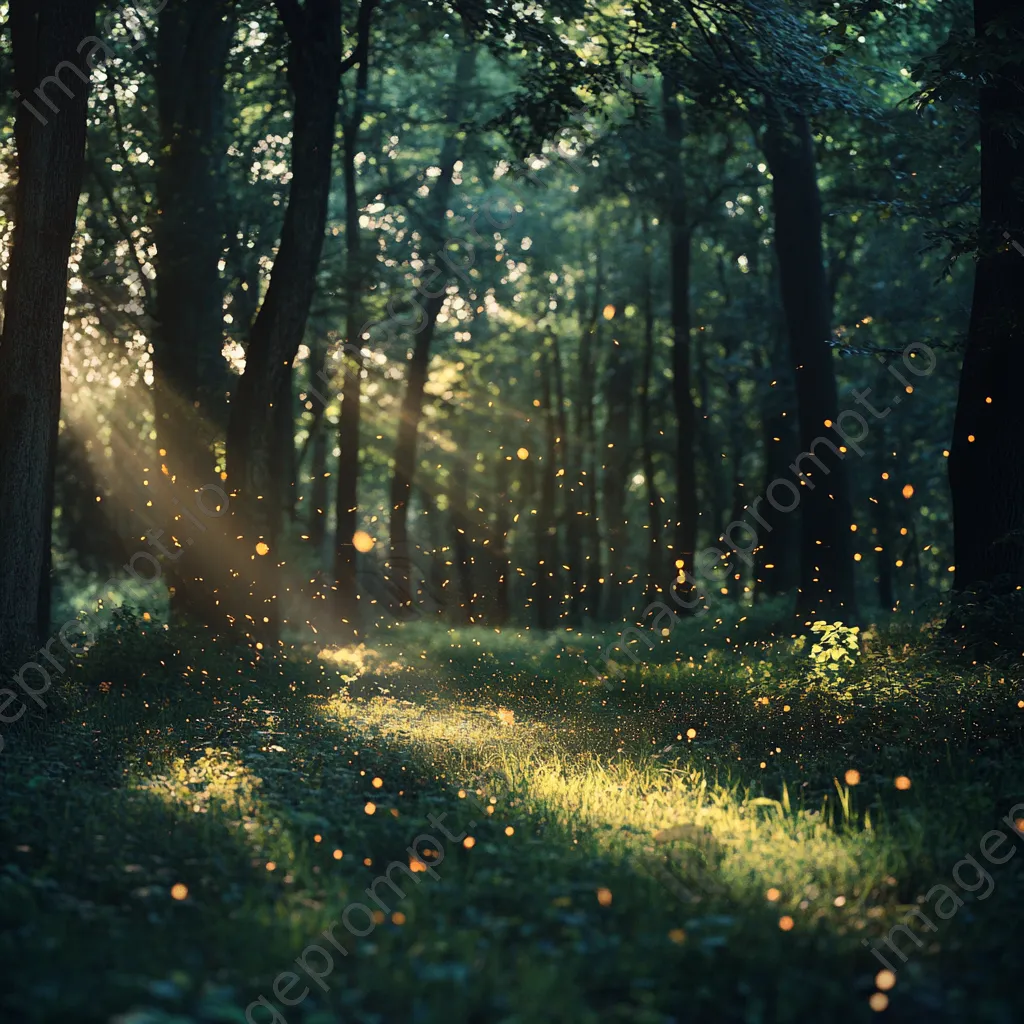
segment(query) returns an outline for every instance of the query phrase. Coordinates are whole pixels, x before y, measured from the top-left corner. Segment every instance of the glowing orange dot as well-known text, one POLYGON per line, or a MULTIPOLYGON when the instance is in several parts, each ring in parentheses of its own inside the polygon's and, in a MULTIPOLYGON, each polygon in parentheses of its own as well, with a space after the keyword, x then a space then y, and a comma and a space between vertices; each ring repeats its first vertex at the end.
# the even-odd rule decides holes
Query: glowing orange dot
POLYGON ((888 472, 884 472, 880 475, 883 480, 887 480, 890 478, 888 472))
POLYGON ((770 887, 765 893, 766 899, 771 902, 777 901, 781 895, 780 890, 774 887, 770 887))
POLYGON ((517 456, 519 460, 524 461, 529 458, 529 450, 524 447, 520 447, 517 451, 517 456))
POLYGON ((407 919, 403 912, 395 911, 391 917, 392 923, 399 926, 404 925, 407 919))
POLYGON ((604 319, 609 320, 613 319, 616 313, 616 309, 614 305, 609 304, 604 307, 603 311, 603 315, 604 319))
POLYGON ((826 418, 824 421, 824 425, 827 429, 828 428, 832 427, 833 423, 831 419, 826 418))
POLYGON ((170 890, 172 898, 177 901, 183 901, 188 895, 188 887, 181 883, 176 883, 170 890))
POLYGON ((367 801, 364 807, 364 812, 368 815, 373 815, 376 810, 376 805, 371 801, 367 801))
POLYGON ((270 872, 274 871, 276 868, 276 862, 272 861, 268 861, 266 864, 266 870, 270 872))
POLYGON ((602 906, 607 906, 611 905, 613 897, 611 891, 606 888, 599 888, 596 892, 597 901, 602 906))
POLYGON ((691 740, 695 738, 697 734, 696 730, 692 727, 686 730, 686 734, 687 738, 691 740))
POLYGON ((669 931, 668 936, 671 941, 676 944, 682 944, 686 938, 685 930, 678 928, 669 931))
POLYGON ((506 836, 512 836, 514 833, 514 829, 512 826, 508 826, 504 829, 506 836))
POLYGON ((968 442, 972 443, 976 440, 975 435, 971 434, 969 435, 968 436, 968 442))
POLYGON ((895 973, 887 969, 883 969, 876 974, 875 983, 878 988, 884 991, 892 990, 896 982, 896 978, 895 973))
POLYGON ((902 490, 902 495, 905 499, 909 499, 913 496, 914 492, 914 487, 910 484, 906 484, 902 490))
POLYGON ((256 544, 255 548, 257 555, 264 556, 268 554, 270 550, 269 545, 262 541, 261 541, 256 544))
POLYGON ((343 855, 343 851, 340 849, 335 849, 333 852, 333 857, 336 861, 342 859, 343 855))
POLYGON ((912 784, 909 777, 902 775, 896 778, 894 783, 897 790, 904 791, 909 790, 912 784))
POLYGON ((985 400, 986 404, 991 404, 993 400, 992 399, 992 398, 987 396, 985 400))
POLYGON ((861 780, 860 772, 854 769, 850 769, 845 772, 844 779, 847 785, 852 786, 858 785, 861 780))
POLYGON ((877 1012, 882 1012, 888 1007, 889 1001, 888 996, 881 992, 875 992, 869 999, 869 1005, 871 1009, 877 1012))
POLYGON ((858 528, 856 524, 851 524, 850 527, 851 532, 856 532, 858 528))
POLYGON ((365 531, 359 530, 353 534, 352 543, 356 550, 361 553, 367 553, 372 550, 376 542, 374 538, 365 531))
POLYGON ((380 777, 375 777, 372 781, 372 786, 378 789, 383 786, 383 781, 380 777))
POLYGON ((793 929, 794 925, 794 921, 792 917, 788 915, 784 915, 779 920, 779 928, 784 931, 789 931, 793 929))
POLYGON ((463 845, 466 849, 470 849, 474 847, 476 843, 475 838, 471 836, 467 836, 463 841, 463 845))

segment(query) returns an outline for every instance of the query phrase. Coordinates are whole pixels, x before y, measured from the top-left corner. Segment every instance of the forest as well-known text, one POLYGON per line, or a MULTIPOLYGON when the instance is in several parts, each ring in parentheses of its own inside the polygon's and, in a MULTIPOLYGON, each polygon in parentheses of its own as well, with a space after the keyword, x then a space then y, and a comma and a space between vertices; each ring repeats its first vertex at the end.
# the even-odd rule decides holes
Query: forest
POLYGON ((770 1024, 799 1021, 1021 1021, 1013 908, 1024 892, 1024 486, 1024 258, 1024 5, 1004 0, 1 0, 0 29, 0 943, 3 1020, 84 1024, 770 1024))

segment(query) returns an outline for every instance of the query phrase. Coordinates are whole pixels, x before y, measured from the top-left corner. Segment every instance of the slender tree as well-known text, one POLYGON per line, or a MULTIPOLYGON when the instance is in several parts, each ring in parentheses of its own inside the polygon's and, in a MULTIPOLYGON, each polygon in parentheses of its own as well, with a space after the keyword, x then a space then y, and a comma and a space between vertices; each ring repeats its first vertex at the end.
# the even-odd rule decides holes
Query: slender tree
POLYGON ((408 606, 411 600, 409 577, 410 547, 408 524, 408 505, 415 472, 419 429, 432 345, 437 321, 446 297, 446 290, 436 279, 446 279, 446 272, 436 265, 444 243, 443 233, 456 164, 461 146, 460 127, 468 89, 474 74, 476 51, 472 44, 460 48, 446 116, 447 132, 439 158, 439 175, 432 191, 432 212, 427 236, 428 254, 436 273, 431 276, 433 283, 414 337, 412 352, 407 364, 405 392, 403 396, 395 448, 395 462, 390 491, 390 529, 391 567, 397 603, 400 608, 408 606))
POLYGON ((285 447, 294 445, 291 423, 273 411, 291 400, 292 364, 304 333, 315 286, 326 224, 339 86, 342 72, 355 63, 355 54, 342 61, 340 0, 309 0, 301 7, 296 0, 276 0, 276 7, 289 37, 288 78, 294 96, 291 177, 287 207, 270 283, 250 332, 245 369, 233 395, 228 436, 228 463, 234 537, 242 537, 238 559, 243 581, 252 575, 247 566, 258 567, 247 596, 239 593, 240 606, 228 610, 250 622, 249 633, 277 636, 276 589, 265 563, 250 562, 253 553, 278 565, 282 510, 285 501, 286 471, 292 460, 285 447))
POLYGON ((346 276, 346 308, 344 378, 339 428, 339 456, 336 485, 337 519, 334 562, 338 619, 358 634, 357 553, 352 541, 358 522, 358 486, 360 469, 361 391, 363 360, 361 355, 362 295, 366 274, 361 248, 360 210, 356 162, 365 110, 368 85, 371 23, 377 0, 364 0, 360 7, 356 40, 358 66, 353 96, 344 127, 343 148, 345 204, 346 276))
POLYGON ((849 543, 851 506, 841 438, 826 433, 837 418, 838 400, 832 351, 828 344, 831 335, 829 297, 822 242, 822 213, 813 141, 808 117, 768 104, 768 126, 762 141, 773 179, 775 249, 795 383, 801 453, 793 463, 800 476, 800 583, 796 614, 809 616, 824 612, 841 614, 848 619, 856 618, 853 563, 849 543))

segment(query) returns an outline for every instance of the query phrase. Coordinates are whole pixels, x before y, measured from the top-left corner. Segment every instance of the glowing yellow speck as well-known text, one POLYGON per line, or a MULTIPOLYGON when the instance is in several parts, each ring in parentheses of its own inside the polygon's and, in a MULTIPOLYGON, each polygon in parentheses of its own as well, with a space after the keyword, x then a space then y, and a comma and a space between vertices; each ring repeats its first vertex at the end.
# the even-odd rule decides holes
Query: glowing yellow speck
POLYGON ((177 883, 171 887, 171 895, 174 900, 179 901, 186 899, 188 895, 188 887, 181 883, 177 883))
POLYGON ((517 456, 519 460, 524 461, 529 458, 529 450, 524 447, 520 447, 517 451, 517 456))
POLYGON ((356 550, 361 553, 367 553, 372 550, 376 542, 374 538, 364 531, 358 530, 353 534, 352 543, 356 550))
POLYGON ((266 556, 270 550, 269 545, 262 541, 261 541, 256 544, 255 549, 257 554, 261 556, 266 556))

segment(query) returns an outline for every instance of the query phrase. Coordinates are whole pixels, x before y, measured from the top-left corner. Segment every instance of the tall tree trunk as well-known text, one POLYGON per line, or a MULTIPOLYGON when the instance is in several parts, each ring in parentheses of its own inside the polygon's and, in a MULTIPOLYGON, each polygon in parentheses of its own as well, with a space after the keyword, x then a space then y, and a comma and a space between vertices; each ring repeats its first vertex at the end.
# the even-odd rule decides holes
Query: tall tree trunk
POLYGON ((559 579, 557 520, 555 504, 557 463, 557 417, 552 398, 552 358, 549 350, 541 349, 541 413, 544 431, 544 454, 540 464, 540 492, 537 513, 538 592, 537 597, 538 626, 543 629, 553 628, 556 624, 554 601, 559 579))
POLYGON ((348 624, 353 635, 358 635, 360 622, 357 588, 358 554, 352 542, 358 525, 358 483, 360 475, 362 346, 362 294, 366 273, 361 252, 360 208, 356 164, 365 109, 369 75, 369 50, 372 13, 376 1, 364 0, 360 12, 356 46, 359 62, 354 96, 344 132, 344 176, 346 211, 346 342, 344 346, 344 377, 339 429, 339 456, 336 487, 337 519, 334 560, 335 590, 338 620, 348 624))
POLYGON ((436 265, 445 241, 443 235, 454 173, 460 147, 458 133, 467 93, 475 68, 476 51, 471 45, 460 50, 446 117, 448 132, 442 147, 439 161, 440 173, 432 195, 433 214, 432 237, 425 241, 424 250, 429 246, 433 266, 427 276, 433 283, 424 309, 422 322, 418 326, 406 372, 406 386, 401 408, 395 451, 395 462, 390 491, 390 521, 391 569, 399 610, 410 605, 409 567, 411 558, 408 524, 408 502, 415 473, 419 424, 422 416, 423 396, 429 368, 430 353, 437 320, 446 296, 445 288, 436 283, 436 279, 446 280, 448 274, 436 265))
POLYGON ((223 289, 218 266, 224 246, 223 212, 224 84, 235 13, 233 0, 184 0, 165 6, 159 17, 155 77, 161 150, 156 175, 157 218, 154 227, 157 280, 153 334, 154 400, 158 446, 165 451, 160 458, 170 472, 192 488, 207 483, 213 469, 212 442, 226 406, 227 368, 221 353, 223 336, 223 289))
POLYGON ((655 358, 655 321, 652 278, 650 268, 653 254, 650 250, 648 219, 643 215, 641 225, 645 241, 644 254, 644 293, 643 297, 644 339, 639 400, 640 438, 647 510, 647 548, 645 600, 652 600, 662 592, 665 582, 671 578, 663 563, 664 557, 661 547, 661 532, 663 520, 662 503, 655 484, 654 442, 652 420, 652 399, 651 392, 655 358))
MULTIPOLYGON (((329 500, 328 473, 328 426, 325 403, 314 396, 313 405, 313 422, 311 426, 310 507, 308 515, 308 526, 310 542, 318 562, 322 558, 326 538, 329 500)), ((311 348, 310 368, 323 367, 325 363, 327 347, 319 336, 313 340, 311 348)), ((319 384, 313 383, 313 387, 320 391, 319 384)))
POLYGON ((0 358, 0 658, 39 643, 48 629, 48 594, 54 470, 60 403, 60 369, 69 259, 83 174, 90 61, 96 6, 96 0, 11 0, 9 14, 17 95, 22 99, 15 116, 18 180, 15 196, 15 218, 0 358), (69 97, 46 86, 45 80, 56 72, 72 78, 69 97), (32 112, 23 104, 33 99, 32 112), (49 117, 38 110, 46 104, 49 117))
POLYGON ((1024 585, 1024 406, 1018 392, 1024 366, 1024 292, 1021 287, 1022 257, 1008 242, 1024 239, 1024 194, 1021 190, 1019 145, 1020 99, 1024 85, 1024 8, 1014 0, 974 0, 975 33, 987 49, 986 60, 994 70, 984 78, 980 96, 981 174, 981 219, 974 293, 949 462, 949 473, 953 499, 956 596, 949 629, 963 627, 971 612, 962 595, 976 590, 982 601, 1014 593, 1024 585), (989 31, 999 24, 1001 32, 989 31))
POLYGON ((577 356, 578 382, 574 404, 575 461, 567 470, 569 481, 569 494, 565 504, 567 524, 566 541, 571 586, 570 617, 574 625, 580 625, 591 602, 597 600, 597 593, 589 593, 592 570, 586 554, 592 557, 598 545, 593 539, 598 525, 592 520, 590 494, 594 477, 586 472, 593 464, 592 452, 593 396, 593 354, 599 313, 601 270, 598 262, 592 310, 587 309, 586 296, 581 283, 578 318, 581 330, 577 356))
POLYGON ((234 494, 232 536, 241 538, 235 555, 243 586, 237 596, 242 606, 229 609, 233 617, 250 621, 247 633, 276 640, 278 627, 276 571, 285 485, 283 466, 287 464, 284 446, 293 444, 292 436, 282 437, 284 418, 273 414, 291 384, 292 364, 303 336, 315 285, 326 223, 339 86, 342 72, 340 0, 310 0, 301 8, 295 0, 277 0, 277 8, 289 35, 288 77, 294 96, 291 178, 287 208, 268 289, 251 329, 245 369, 233 397, 228 435, 229 483, 234 494))
POLYGON ((799 524, 795 513, 784 511, 787 506, 779 501, 780 509, 764 499, 773 482, 790 476, 788 457, 797 445, 797 420, 794 415, 795 399, 789 366, 785 352, 788 345, 780 313, 779 321, 769 342, 770 350, 763 356, 762 371, 767 378, 766 385, 760 389, 760 412, 762 427, 763 481, 755 511, 768 526, 757 526, 758 545, 756 555, 755 596, 770 597, 787 593, 799 584, 799 524))
POLYGON ((510 614, 510 586, 511 564, 508 552, 508 533, 511 525, 509 514, 510 508, 509 501, 511 457, 504 454, 503 449, 498 450, 495 480, 497 506, 495 518, 495 533, 494 556, 496 575, 495 585, 496 599, 495 623, 499 626, 506 625, 510 614))
POLYGON ((800 581, 797 615, 841 614, 849 621, 857 618, 852 554, 849 546, 851 511, 846 469, 838 438, 825 440, 825 424, 836 422, 838 402, 833 357, 829 345, 831 316, 822 244, 822 214, 813 141, 807 117, 770 109, 763 148, 773 177, 775 247, 795 378, 800 442, 804 450, 792 464, 800 475, 800 581))
POLYGON ((605 373, 605 403, 607 410, 602 488, 608 553, 607 561, 605 615, 614 622, 622 617, 623 591, 630 577, 626 556, 626 522, 625 515, 627 479, 631 454, 630 429, 632 389, 632 368, 623 347, 613 336, 609 341, 605 373))
MULTIPOLYGON (((474 598, 470 528, 471 524, 468 512, 467 465, 463 463, 455 466, 450 472, 448 491, 451 547, 458 590, 458 602, 455 614, 456 621, 462 624, 472 623, 477 619, 474 598)), ((466 432, 461 430, 457 433, 453 429, 453 437, 458 447, 457 456, 465 457, 469 440, 466 432)))
POLYGON ((697 533, 698 505, 695 455, 696 415, 691 391, 690 310, 691 230, 680 165, 683 134, 683 122, 678 100, 678 84, 670 74, 663 75, 663 115, 670 158, 668 214, 670 255, 670 291, 673 338, 672 360, 674 409, 676 416, 676 443, 675 466, 676 504, 673 556, 675 567, 693 573, 697 533))

